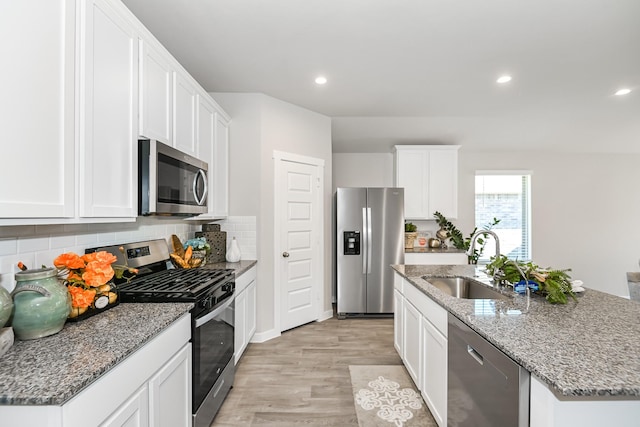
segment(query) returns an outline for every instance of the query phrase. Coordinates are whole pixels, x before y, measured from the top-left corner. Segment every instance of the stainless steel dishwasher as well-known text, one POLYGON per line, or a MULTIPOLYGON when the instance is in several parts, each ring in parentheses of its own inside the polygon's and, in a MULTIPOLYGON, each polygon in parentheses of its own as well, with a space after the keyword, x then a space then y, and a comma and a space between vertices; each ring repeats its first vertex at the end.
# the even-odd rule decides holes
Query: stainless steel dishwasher
POLYGON ((512 427, 520 427, 529 426, 529 403, 530 373, 450 313, 448 319, 448 399, 447 407, 448 427, 512 427))

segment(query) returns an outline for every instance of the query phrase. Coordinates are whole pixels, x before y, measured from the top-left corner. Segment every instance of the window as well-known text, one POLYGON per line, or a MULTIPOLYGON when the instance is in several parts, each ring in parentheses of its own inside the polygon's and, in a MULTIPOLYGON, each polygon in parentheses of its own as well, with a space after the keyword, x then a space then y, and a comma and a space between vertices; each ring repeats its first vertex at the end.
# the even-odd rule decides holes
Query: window
MULTIPOLYGON (((475 224, 479 230, 484 228, 496 218, 501 221, 491 229, 499 236, 501 253, 511 259, 516 259, 524 261, 531 260, 530 189, 531 175, 530 171, 477 171, 475 179, 475 224)), ((487 237, 484 251, 479 261, 486 263, 495 253, 495 243, 493 237, 487 237)))

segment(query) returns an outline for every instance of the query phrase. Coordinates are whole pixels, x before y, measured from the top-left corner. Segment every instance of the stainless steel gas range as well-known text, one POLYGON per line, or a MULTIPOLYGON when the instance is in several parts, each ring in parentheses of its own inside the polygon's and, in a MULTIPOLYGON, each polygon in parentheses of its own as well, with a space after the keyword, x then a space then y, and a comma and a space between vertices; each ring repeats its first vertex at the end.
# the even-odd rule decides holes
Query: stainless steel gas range
POLYGON ((223 269, 217 270, 199 269, 172 269, 167 242, 161 239, 86 249, 86 253, 106 250, 118 258, 117 263, 138 269, 138 275, 130 282, 117 283, 121 302, 194 302, 194 307, 191 312, 192 338, 192 403, 193 427, 209 426, 233 384, 235 371, 234 362, 234 305, 235 277, 234 270, 223 269))

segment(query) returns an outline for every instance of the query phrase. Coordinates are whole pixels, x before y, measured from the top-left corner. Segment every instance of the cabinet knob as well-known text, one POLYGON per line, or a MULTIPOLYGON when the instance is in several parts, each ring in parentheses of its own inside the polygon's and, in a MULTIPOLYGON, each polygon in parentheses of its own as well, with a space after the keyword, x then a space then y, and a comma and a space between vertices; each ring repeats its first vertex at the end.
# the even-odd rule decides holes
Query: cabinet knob
POLYGON ((285 252, 282 253, 282 255, 284 258, 288 258, 290 255, 289 253, 285 251, 285 252))

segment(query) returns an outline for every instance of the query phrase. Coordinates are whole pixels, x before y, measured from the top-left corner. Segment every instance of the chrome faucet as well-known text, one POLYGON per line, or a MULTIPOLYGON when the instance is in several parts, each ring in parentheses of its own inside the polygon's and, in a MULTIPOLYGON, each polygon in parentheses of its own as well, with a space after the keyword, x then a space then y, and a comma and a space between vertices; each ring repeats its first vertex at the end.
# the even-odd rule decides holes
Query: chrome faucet
MULTIPOLYGON (((482 230, 475 232, 471 238, 469 249, 465 252, 467 256, 472 256, 474 252, 477 239, 479 236, 488 234, 494 237, 495 243, 495 248, 496 252, 495 256, 497 259, 500 255, 500 244, 498 235, 494 232, 490 230, 482 230)), ((494 272, 493 278, 493 282, 497 284, 498 282, 496 279, 496 273, 494 272)))

